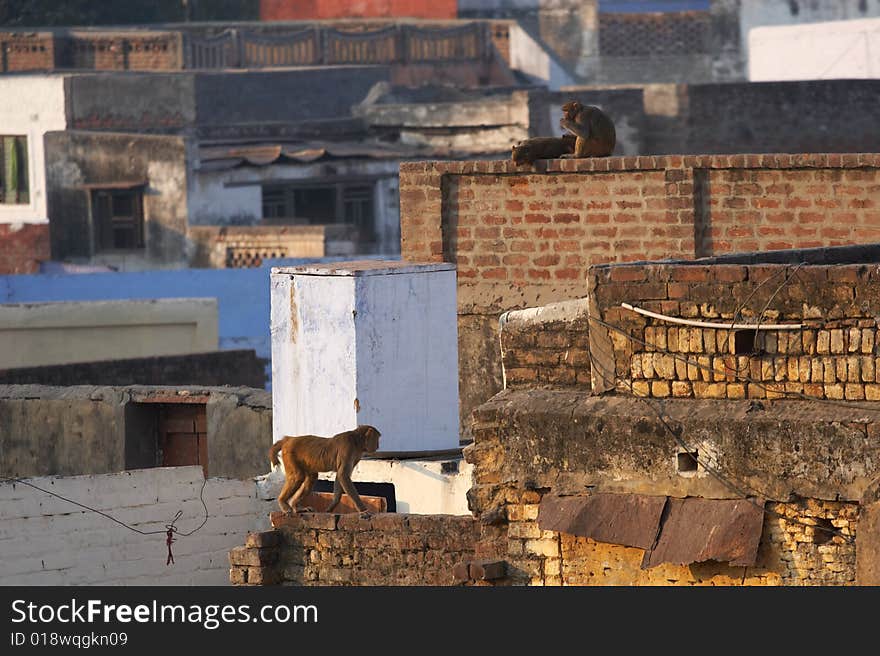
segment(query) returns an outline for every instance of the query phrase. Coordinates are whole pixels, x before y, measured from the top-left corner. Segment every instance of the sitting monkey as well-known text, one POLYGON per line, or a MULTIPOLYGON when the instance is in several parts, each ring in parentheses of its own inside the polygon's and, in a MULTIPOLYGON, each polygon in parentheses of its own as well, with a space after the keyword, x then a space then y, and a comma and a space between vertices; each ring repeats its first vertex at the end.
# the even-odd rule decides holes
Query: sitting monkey
POLYGON ((523 140, 512 147, 512 161, 517 165, 530 164, 539 159, 553 159, 560 158, 565 154, 574 152, 576 140, 575 135, 565 135, 561 137, 539 137, 523 140))
POLYGON ((563 117, 560 121, 560 126, 577 137, 573 152, 561 156, 578 158, 596 156, 608 156, 612 154, 616 141, 616 134, 614 125, 611 119, 597 107, 582 104, 576 101, 570 101, 562 106, 563 117))

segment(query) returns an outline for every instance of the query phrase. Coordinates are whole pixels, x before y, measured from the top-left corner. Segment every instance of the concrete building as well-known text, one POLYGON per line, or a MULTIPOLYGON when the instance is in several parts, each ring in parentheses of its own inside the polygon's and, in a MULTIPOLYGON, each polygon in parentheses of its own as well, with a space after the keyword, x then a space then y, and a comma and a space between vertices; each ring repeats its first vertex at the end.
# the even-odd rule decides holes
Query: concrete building
POLYGON ((577 83, 600 84, 705 83, 749 80, 751 32, 766 26, 802 25, 824 21, 846 21, 880 16, 880 6, 863 0, 707 0, 703 2, 615 2, 611 0, 459 0, 459 16, 516 20, 520 27, 549 54, 562 71, 577 83))
POLYGON ((814 23, 802 25, 754 28, 749 34, 749 80, 754 81, 837 79, 875 79, 880 77, 880 18, 814 23))
POLYGON ((43 141, 43 134, 48 131, 66 128, 65 99, 62 80, 50 77, 35 77, 29 87, 31 106, 22 108, 22 98, 18 96, 21 85, 10 77, 0 77, 0 110, 0 123, 3 127, 0 136, 0 165, 0 241, 4 246, 0 255, 0 271, 12 273, 36 273, 39 269, 39 262, 49 259, 49 222, 43 141))
POLYGON ((43 241, 51 231, 51 258, 76 264, 102 265, 125 271, 168 268, 257 266, 265 259, 362 254, 396 254, 399 250, 397 168, 400 162, 415 158, 498 155, 527 135, 526 97, 503 87, 486 92, 437 87, 416 93, 391 85, 387 66, 342 67, 273 71, 68 74, 24 74, 0 77, 4 90, 0 105, 9 114, 44 117, 10 137, 31 190, 3 212, 12 226, 36 221, 43 241), (32 87, 56 94, 54 105, 31 93, 32 87))

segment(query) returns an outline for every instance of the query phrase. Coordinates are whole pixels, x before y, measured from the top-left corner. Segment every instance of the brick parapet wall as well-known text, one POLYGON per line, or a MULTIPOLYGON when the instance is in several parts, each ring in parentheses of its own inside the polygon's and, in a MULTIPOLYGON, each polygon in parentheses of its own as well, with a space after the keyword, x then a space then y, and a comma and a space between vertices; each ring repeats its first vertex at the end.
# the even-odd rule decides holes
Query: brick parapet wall
POLYGON ((339 233, 336 226, 319 226, 302 225, 298 226, 189 226, 188 237, 194 244, 195 250, 192 265, 216 268, 241 268, 261 266, 263 259, 309 257, 324 257, 328 240, 339 233))
MULTIPOLYGON (((510 287, 549 286, 544 302, 558 301, 567 280, 582 282, 589 264, 707 255, 779 248, 800 248, 876 241, 880 236, 880 154, 776 154, 613 157, 539 161, 533 166, 516 166, 510 161, 414 162, 400 164, 402 256, 409 260, 457 262, 462 286, 484 283, 510 287)), ((512 293, 491 303, 465 299, 461 302, 477 311, 493 308, 510 309, 505 302, 517 298, 512 293)))
POLYGON ((416 515, 381 513, 364 520, 356 514, 304 513, 285 520, 288 524, 268 533, 249 537, 246 545, 230 551, 230 580, 233 584, 262 585, 278 583, 300 585, 456 585, 452 568, 459 562, 473 560, 480 527, 470 516, 416 515))
POLYGON ((502 316, 500 335, 501 354, 505 388, 540 387, 590 387, 589 340, 588 321, 585 302, 579 300, 554 304, 543 308, 509 312, 502 316))
POLYGON ((600 319, 611 326, 593 326, 594 354, 614 352, 614 363, 594 372, 594 382, 622 392, 654 397, 753 398, 811 397, 837 400, 880 401, 880 352, 878 346, 876 317, 880 314, 880 271, 872 264, 830 265, 662 265, 595 267, 589 276, 600 319), (795 330, 756 330, 751 337, 742 330, 676 325, 665 320, 645 317, 621 306, 621 302, 681 319, 724 324, 743 323, 797 323, 803 326, 795 330))
POLYGON ((870 243, 880 240, 880 153, 853 154, 765 154, 640 156, 538 161, 534 166, 515 167, 511 161, 408 162, 400 165, 401 254, 406 261, 450 261, 458 266, 459 350, 462 429, 467 434, 469 412, 502 388, 497 319, 501 312, 588 296, 587 273, 590 265, 644 260, 681 259, 775 248, 806 248, 828 245, 870 243))
POLYGON ((20 33, 0 32, 0 73, 23 71, 52 70, 55 66, 55 41, 53 35, 47 32, 29 33, 20 33))
POLYGON ((31 71, 45 71, 71 69, 110 70, 179 70, 183 68, 183 35, 178 32, 151 32, 139 34, 135 32, 73 32, 60 31, 35 33, 15 32, 0 32, 0 72, 31 71))

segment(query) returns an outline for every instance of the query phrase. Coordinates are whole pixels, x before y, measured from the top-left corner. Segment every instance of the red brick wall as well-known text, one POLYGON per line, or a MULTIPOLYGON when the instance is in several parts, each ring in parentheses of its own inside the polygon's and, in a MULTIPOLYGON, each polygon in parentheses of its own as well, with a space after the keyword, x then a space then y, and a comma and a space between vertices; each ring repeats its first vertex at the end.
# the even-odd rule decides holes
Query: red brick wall
POLYGON ((407 17, 431 19, 457 19, 457 0, 260 0, 260 19, 266 21, 353 18, 384 18, 407 17))
MULTIPOLYGON (((708 192, 708 217, 698 250, 700 255, 729 252, 817 247, 880 241, 880 171, 876 168, 842 168, 838 165, 812 169, 729 169, 707 170, 698 177, 698 186, 706 185, 708 192)), ((830 155, 829 160, 841 163, 842 155, 830 155)))
POLYGON ((880 240, 880 154, 819 154, 815 155, 649 156, 546 161, 539 170, 515 166, 508 161, 402 163, 400 171, 402 254, 405 259, 457 262, 461 288, 490 284, 498 294, 463 301, 474 310, 510 309, 529 287, 545 286, 540 304, 569 298, 583 286, 589 264, 665 258, 688 258, 741 251, 867 243, 880 240))
POLYGON ((0 72, 28 71, 33 70, 50 70, 54 68, 54 40, 52 35, 48 33, 26 34, 0 33, 0 72))
POLYGON ((35 273, 39 272, 39 262, 50 260, 49 224, 42 224, 0 224, 0 274, 14 274, 35 273), (22 226, 15 229, 16 225, 22 226))
POLYGON ((182 68, 182 35, 178 33, 152 37, 130 37, 126 39, 127 57, 127 69, 132 70, 173 70, 182 68))
POLYGON ((505 389, 531 387, 591 387, 589 348, 589 324, 585 303, 578 300, 543 307, 536 314, 530 310, 508 313, 500 328, 500 346, 505 389))
POLYGON ((182 68, 182 37, 180 33, 165 33, 161 34, 139 35, 104 34, 97 35, 79 34, 63 38, 63 48, 64 54, 59 66, 78 69, 117 70, 176 70, 182 68))
POLYGON ((587 267, 597 263, 672 258, 683 259, 748 250, 864 243, 880 240, 880 154, 759 155, 644 156, 542 161, 535 167, 516 167, 508 161, 427 162, 401 163, 400 171, 401 252, 405 260, 456 262, 458 266, 459 351, 462 427, 467 433, 471 409, 501 389, 501 364, 498 349, 497 317, 503 311, 587 296, 587 267))

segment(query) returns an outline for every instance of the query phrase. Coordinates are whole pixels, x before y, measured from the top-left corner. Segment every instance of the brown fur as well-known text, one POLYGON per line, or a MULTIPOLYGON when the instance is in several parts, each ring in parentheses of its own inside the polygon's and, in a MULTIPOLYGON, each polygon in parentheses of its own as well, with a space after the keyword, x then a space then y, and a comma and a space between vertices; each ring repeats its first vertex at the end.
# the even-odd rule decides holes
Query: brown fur
POLYGON ((573 153, 561 156, 577 158, 601 156, 608 156, 613 153, 616 142, 616 131, 612 120, 597 107, 582 104, 576 101, 572 101, 562 105, 563 117, 560 121, 560 126, 577 137, 573 153))
POLYGON ((351 480, 351 471, 365 453, 374 452, 378 449, 380 433, 376 428, 368 425, 360 425, 356 429, 343 432, 328 438, 311 435, 286 436, 270 447, 269 458, 271 465, 275 466, 279 453, 284 467, 286 481, 278 497, 279 508, 287 514, 297 513, 297 504, 302 497, 309 493, 320 472, 336 471, 333 501, 327 511, 332 512, 339 502, 343 491, 352 499, 361 513, 366 513, 367 509, 357 492, 351 480))
POLYGON ((565 135, 561 137, 536 137, 521 141, 512 147, 511 159, 517 165, 530 164, 539 159, 556 159, 567 153, 573 153, 577 137, 573 135, 565 135))

